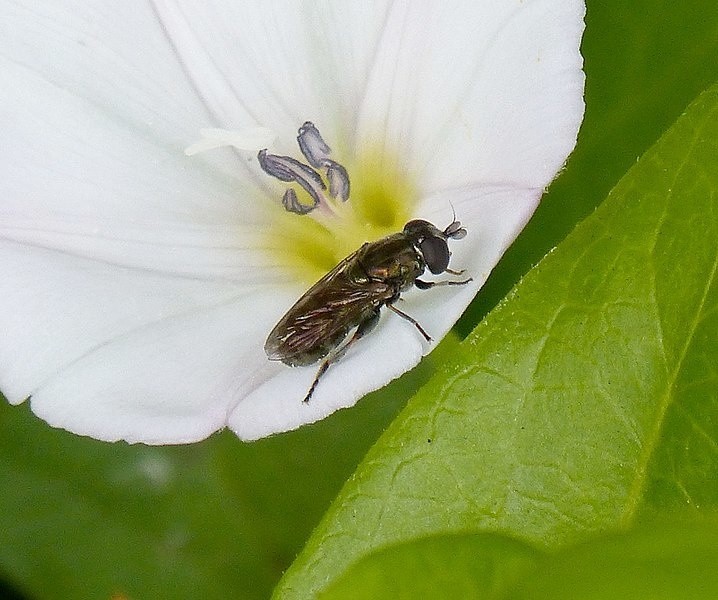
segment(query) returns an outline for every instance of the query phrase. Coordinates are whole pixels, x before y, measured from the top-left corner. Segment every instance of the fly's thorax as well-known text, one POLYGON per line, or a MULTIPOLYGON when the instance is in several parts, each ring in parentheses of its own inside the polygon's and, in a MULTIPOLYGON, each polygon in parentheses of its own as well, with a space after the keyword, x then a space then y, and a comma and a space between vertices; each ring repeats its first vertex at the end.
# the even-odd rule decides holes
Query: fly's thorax
POLYGON ((424 260, 417 252, 410 240, 400 232, 368 245, 358 258, 361 265, 366 274, 370 279, 383 281, 397 289, 404 290, 411 286, 415 278, 420 276, 424 272, 425 266, 424 260))

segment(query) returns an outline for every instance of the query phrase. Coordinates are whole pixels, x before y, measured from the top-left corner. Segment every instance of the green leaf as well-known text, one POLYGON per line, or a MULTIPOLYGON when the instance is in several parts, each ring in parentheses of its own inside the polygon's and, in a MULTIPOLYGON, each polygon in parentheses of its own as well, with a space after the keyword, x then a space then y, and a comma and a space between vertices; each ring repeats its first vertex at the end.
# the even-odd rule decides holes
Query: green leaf
POLYGON ((680 522, 672 519, 668 522, 655 522, 631 532, 598 537, 588 542, 569 547, 555 554, 543 554, 515 540, 493 534, 465 534, 433 536, 378 550, 353 565, 320 596, 321 600, 412 600, 416 598, 446 599, 519 600, 633 600, 647 598, 654 600, 700 600, 718 597, 718 521, 710 519, 699 522, 680 522))
POLYGON ((603 537, 569 548, 540 562, 531 574, 514 588, 509 587, 503 598, 514 600, 633 600, 641 599, 662 600, 706 600, 718 597, 718 522, 714 519, 696 523, 660 523, 638 529, 627 534, 603 537))
POLYGON ((320 594, 321 600, 413 600, 423 598, 434 600, 451 600, 477 598, 498 599, 503 597, 503 593, 534 568, 541 555, 534 549, 513 539, 492 534, 461 534, 429 537, 383 549, 369 555, 350 568, 324 593, 320 594))
POLYGON ((715 279, 718 256, 718 88, 708 90, 621 181, 603 205, 517 286, 512 295, 467 338, 454 359, 419 393, 369 453, 356 474, 345 487, 276 592, 278 597, 311 597, 356 560, 377 548, 427 535, 469 530, 505 532, 546 549, 555 549, 600 531, 628 525, 641 515, 686 506, 696 511, 718 505, 718 336, 718 290, 715 279))

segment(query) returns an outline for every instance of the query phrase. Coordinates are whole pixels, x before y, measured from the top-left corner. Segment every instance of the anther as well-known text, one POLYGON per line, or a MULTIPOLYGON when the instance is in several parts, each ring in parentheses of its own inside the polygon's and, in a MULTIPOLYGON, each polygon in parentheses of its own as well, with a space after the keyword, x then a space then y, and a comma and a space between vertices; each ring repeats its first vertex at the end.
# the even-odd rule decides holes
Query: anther
POLYGON ((307 214, 313 210, 319 204, 314 198, 314 204, 310 206, 304 205, 299 202, 296 192, 292 188, 288 188, 283 195, 282 203, 286 210, 293 213, 301 215, 307 214))
MULTIPOLYGON (((295 181, 312 197, 313 206, 307 210, 299 211, 286 207, 295 205, 291 200, 283 204, 289 211, 305 214, 313 209, 321 202, 326 186, 322 180, 321 176, 308 166, 290 157, 269 154, 265 148, 258 153, 259 164, 266 173, 285 182, 295 181)), ((297 201, 297 206, 303 206, 297 201)))
POLYGON ((322 137, 319 131, 312 122, 306 121, 298 131, 297 141, 302 153, 309 163, 316 169, 325 168, 331 196, 344 202, 348 200, 350 191, 350 183, 347 170, 341 165, 329 158, 331 150, 322 137))
POLYGON ((301 204, 295 191, 290 189, 285 192, 282 202, 286 210, 299 214, 308 214, 324 200, 325 204, 330 198, 344 202, 348 200, 350 192, 350 182, 347 170, 343 166, 329 158, 331 150, 313 123, 307 120, 298 130, 297 142, 303 155, 311 166, 290 157, 270 154, 264 149, 258 153, 258 160, 261 168, 268 174, 284 182, 296 182, 312 197, 312 206, 301 204), (321 176, 315 169, 322 169, 326 171, 326 177, 321 176))
POLYGON ((322 189, 327 189, 318 173, 306 165, 290 157, 271 154, 269 154, 265 148, 258 153, 258 158, 261 168, 268 174, 285 182, 296 181, 298 182, 303 179, 311 181, 322 189))
POLYGON ((348 200, 350 192, 350 183, 347 171, 343 166, 333 161, 328 160, 327 173, 327 179, 329 183, 329 191, 331 196, 345 202, 348 200))
POLYGON ((302 153, 309 163, 315 168, 325 167, 331 150, 329 146, 325 143, 318 130, 311 121, 306 121, 298 131, 297 142, 302 153))

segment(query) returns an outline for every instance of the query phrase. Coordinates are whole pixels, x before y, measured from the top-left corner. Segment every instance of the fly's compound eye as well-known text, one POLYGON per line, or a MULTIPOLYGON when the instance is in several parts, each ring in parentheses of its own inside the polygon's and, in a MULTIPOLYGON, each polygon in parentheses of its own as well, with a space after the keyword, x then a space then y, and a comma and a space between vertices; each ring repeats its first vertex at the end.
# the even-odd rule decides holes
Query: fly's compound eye
POLYGON ((428 236, 421 241, 418 246, 426 264, 431 272, 435 274, 443 273, 447 269, 449 262, 450 254, 446 240, 438 237, 428 236))

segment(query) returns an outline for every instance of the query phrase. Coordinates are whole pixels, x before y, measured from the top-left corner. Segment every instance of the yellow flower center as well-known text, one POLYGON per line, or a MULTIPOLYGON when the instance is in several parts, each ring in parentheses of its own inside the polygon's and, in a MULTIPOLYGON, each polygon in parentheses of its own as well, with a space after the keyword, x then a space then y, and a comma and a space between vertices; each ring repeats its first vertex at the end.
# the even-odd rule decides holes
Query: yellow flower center
MULTIPOLYGON (((398 159, 399 153, 368 151, 344 163, 351 181, 351 196, 347 201, 333 200, 326 211, 317 209, 308 214, 298 214, 283 210, 274 210, 271 214, 272 225, 265 250, 270 253, 273 264, 283 266, 304 285, 310 285, 319 279, 343 259, 359 248, 365 242, 370 242, 401 230, 413 213, 416 190, 411 180, 398 159)), ((296 193, 302 205, 310 205, 312 201, 309 194, 300 189, 296 193)))

